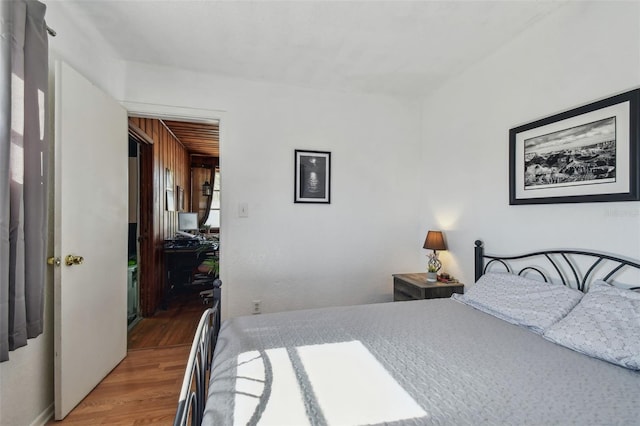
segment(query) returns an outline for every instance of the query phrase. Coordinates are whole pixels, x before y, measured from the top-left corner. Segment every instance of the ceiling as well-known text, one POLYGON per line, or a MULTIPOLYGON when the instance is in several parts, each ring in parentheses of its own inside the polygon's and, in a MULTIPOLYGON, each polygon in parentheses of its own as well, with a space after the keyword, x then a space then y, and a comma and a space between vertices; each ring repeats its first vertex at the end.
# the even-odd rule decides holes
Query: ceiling
MULTIPOLYGON (((562 5, 563 1, 357 1, 294 1, 134 0, 67 0, 59 3, 68 15, 84 25, 92 26, 123 60, 143 62, 246 79, 321 89, 419 98, 428 94, 449 78, 495 51, 533 24, 562 5)), ((65 30, 51 25, 60 33, 65 30)))
MULTIPOLYGON (((279 1, 153 0, 64 0, 56 3, 76 22, 87 28, 86 37, 100 37, 111 47, 120 60, 141 62, 244 79, 326 90, 387 95, 408 98, 423 98, 447 80, 498 49, 539 20, 561 6, 563 1, 457 1, 372 1, 366 0, 344 1, 315 1, 301 0, 279 1)), ((219 157, 219 126, 165 121, 167 126, 191 153, 219 157)), ((59 33, 65 32, 51 23, 59 33)))
POLYGON ((213 124, 197 123, 166 120, 162 120, 167 127, 183 145, 189 153, 197 155, 219 157, 219 124, 213 124))

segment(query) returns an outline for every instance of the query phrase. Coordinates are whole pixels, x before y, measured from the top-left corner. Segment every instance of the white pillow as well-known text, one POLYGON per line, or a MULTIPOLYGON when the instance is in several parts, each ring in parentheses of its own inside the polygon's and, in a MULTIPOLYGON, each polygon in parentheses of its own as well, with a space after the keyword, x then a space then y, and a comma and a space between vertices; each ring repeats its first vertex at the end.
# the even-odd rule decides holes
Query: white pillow
POLYGON ((455 299, 516 325, 524 326, 539 334, 568 314, 583 296, 582 292, 562 285, 543 282, 508 273, 486 273, 463 295, 453 295, 455 299))
POLYGON ((603 281, 594 281, 591 285, 588 292, 577 306, 563 319, 545 331, 544 337, 554 342, 587 355, 608 361, 624 367, 640 371, 640 293, 630 290, 625 290, 614 287, 603 281))

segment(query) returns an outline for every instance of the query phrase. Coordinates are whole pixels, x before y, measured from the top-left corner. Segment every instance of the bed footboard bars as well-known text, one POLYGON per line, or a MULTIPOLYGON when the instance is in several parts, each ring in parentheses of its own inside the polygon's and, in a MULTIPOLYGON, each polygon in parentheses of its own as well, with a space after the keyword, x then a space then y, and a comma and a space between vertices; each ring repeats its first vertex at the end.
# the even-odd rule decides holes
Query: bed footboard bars
POLYGON ((220 307, 219 300, 215 300, 212 308, 207 309, 203 314, 199 322, 191 348, 179 397, 178 406, 173 426, 201 425, 204 408, 206 402, 211 362, 220 325, 220 307))

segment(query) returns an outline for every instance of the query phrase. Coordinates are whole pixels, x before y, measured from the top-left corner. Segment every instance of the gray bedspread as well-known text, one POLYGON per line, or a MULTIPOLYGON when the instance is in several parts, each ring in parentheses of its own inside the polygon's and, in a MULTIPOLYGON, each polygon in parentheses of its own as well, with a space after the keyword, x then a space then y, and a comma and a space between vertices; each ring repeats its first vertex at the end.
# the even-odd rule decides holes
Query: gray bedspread
POLYGON ((640 374, 578 353, 552 343, 533 333, 450 299, 429 300, 331 308, 234 318, 223 323, 216 349, 204 424, 213 425, 249 424, 298 425, 386 424, 399 425, 569 425, 640 425, 640 374))

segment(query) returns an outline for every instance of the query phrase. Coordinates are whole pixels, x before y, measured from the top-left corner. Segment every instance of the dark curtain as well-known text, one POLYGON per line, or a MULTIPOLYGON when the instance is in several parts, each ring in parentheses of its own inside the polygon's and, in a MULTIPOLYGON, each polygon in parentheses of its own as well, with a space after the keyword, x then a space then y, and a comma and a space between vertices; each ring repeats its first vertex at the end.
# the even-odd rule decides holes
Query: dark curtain
POLYGON ((0 1, 0 50, 2 57, 0 63, 0 297, 0 361, 8 360, 9 352, 27 344, 27 339, 40 335, 43 330, 44 285, 46 266, 48 160, 49 156, 48 126, 45 108, 48 92, 48 41, 44 17, 46 5, 34 0, 0 1))

